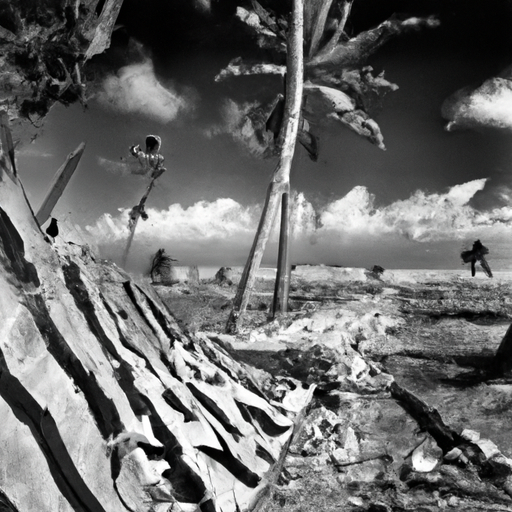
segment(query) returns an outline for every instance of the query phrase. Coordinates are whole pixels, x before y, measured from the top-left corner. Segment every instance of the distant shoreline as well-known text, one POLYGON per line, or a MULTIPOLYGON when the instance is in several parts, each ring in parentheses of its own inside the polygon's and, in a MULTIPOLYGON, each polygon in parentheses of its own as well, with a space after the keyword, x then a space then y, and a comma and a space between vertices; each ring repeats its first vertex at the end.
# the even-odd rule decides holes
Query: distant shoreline
MULTIPOLYGON (((419 280, 436 281, 458 277, 478 280, 483 279, 491 280, 483 273, 482 269, 477 266, 477 273, 475 277, 471 277, 470 266, 462 266, 458 269, 407 268, 405 269, 385 269, 381 279, 385 282, 389 279, 403 280, 408 281, 416 276, 419 280)), ((291 273, 299 274, 305 277, 309 274, 316 274, 325 272, 331 274, 333 278, 342 277, 342 281, 351 280, 360 280, 370 269, 362 267, 349 267, 322 265, 297 265, 297 269, 291 273)), ((209 279, 214 278, 216 273, 222 267, 209 265, 198 265, 199 279, 209 279)), ((275 275, 276 267, 262 266, 258 272, 258 277, 270 279, 275 275)), ((512 280, 512 269, 506 270, 493 270, 494 279, 499 280, 512 280)), ((187 266, 181 265, 173 267, 179 280, 186 279, 190 268, 195 266, 193 265, 187 266)), ((230 267, 235 274, 241 273, 245 267, 241 266, 230 267)))

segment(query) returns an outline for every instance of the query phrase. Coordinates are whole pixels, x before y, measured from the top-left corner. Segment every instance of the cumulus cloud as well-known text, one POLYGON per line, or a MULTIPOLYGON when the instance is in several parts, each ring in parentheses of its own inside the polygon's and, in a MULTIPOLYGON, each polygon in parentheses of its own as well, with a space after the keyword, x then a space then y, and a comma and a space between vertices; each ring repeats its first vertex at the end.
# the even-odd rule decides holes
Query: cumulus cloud
POLYGON ((489 127, 512 130, 512 80, 508 77, 495 77, 486 81, 479 87, 475 89, 468 87, 461 89, 445 100, 442 107, 442 116, 449 121, 445 128, 450 131, 461 128, 489 127))
POLYGON ((41 158, 50 158, 54 156, 53 154, 43 149, 29 145, 21 145, 18 147, 16 149, 17 154, 20 155, 41 158))
POLYGON ((112 160, 98 156, 96 160, 99 166, 108 172, 120 176, 125 177, 131 175, 136 175, 147 176, 147 170, 143 169, 137 159, 133 158, 127 158, 121 157, 120 160, 112 160))
MULTIPOLYGON (((314 263, 325 262, 347 264, 347 257, 356 265, 369 265, 365 258, 379 257, 379 251, 387 254, 392 264, 396 261, 397 251, 412 251, 419 258, 432 248, 432 244, 455 245, 457 250, 465 243, 480 237, 486 242, 508 239, 512 233, 512 207, 503 207, 480 212, 468 204, 473 196, 485 187, 486 179, 480 179, 452 187, 443 193, 427 193, 419 191, 407 199, 398 201, 386 206, 375 207, 375 196, 362 186, 356 187, 343 197, 328 204, 320 210, 314 208, 303 194, 296 194, 292 202, 291 224, 294 240, 295 260, 314 263)), ((201 201, 185 209, 177 203, 162 211, 148 209, 149 220, 138 224, 134 245, 138 245, 140 254, 151 254, 161 247, 165 247, 184 264, 219 265, 243 265, 251 246, 261 210, 259 206, 244 206, 233 200, 225 198, 210 202, 201 201)), ((119 258, 127 238, 128 210, 122 210, 119 216, 103 215, 94 225, 86 228, 95 238, 105 257, 119 258)), ((275 228, 269 247, 276 246, 278 236, 275 228)), ((458 254, 451 258, 457 262, 458 254)))
POLYGON ((114 75, 107 76, 102 85, 102 89, 98 94, 97 99, 101 105, 126 113, 135 113, 163 123, 169 122, 177 118, 179 114, 193 110, 195 94, 188 88, 185 93, 177 91, 175 87, 162 84, 155 75, 153 64, 149 59, 141 63, 136 63, 123 67, 114 75))

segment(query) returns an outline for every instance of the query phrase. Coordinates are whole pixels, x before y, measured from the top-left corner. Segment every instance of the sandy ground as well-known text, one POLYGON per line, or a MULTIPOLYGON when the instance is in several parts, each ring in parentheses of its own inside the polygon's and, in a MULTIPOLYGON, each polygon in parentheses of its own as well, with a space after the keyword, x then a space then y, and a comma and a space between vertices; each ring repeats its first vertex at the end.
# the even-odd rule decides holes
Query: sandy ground
MULTIPOLYGON (((496 445, 506 457, 512 457, 512 383, 506 379, 490 380, 483 378, 512 320, 512 272, 497 272, 489 279, 480 270, 473 279, 468 268, 457 270, 388 270, 378 274, 367 269, 302 266, 292 272, 289 314, 273 320, 268 318, 272 299, 274 271, 270 270, 260 272, 247 314, 237 337, 222 335, 237 285, 220 285, 210 278, 194 283, 180 283, 172 287, 154 286, 185 329, 204 332, 222 342, 238 359, 280 378, 292 377, 330 390, 343 371, 343 356, 335 363, 340 346, 349 347, 377 372, 388 376, 439 411, 444 422, 455 431, 473 430, 496 445)), ((420 504, 411 494, 400 489, 401 467, 397 461, 406 460, 405 445, 411 449, 424 438, 394 401, 367 390, 362 393, 345 392, 317 396, 308 417, 310 437, 317 439, 317 448, 311 448, 311 438, 300 441, 285 463, 286 482, 274 493, 274 501, 267 510, 290 512, 315 509, 321 501, 323 511, 340 510, 340 503, 346 504, 344 510, 417 510, 420 504), (325 453, 332 442, 332 434, 318 435, 327 423, 344 425, 343 442, 356 432, 358 450, 392 451, 393 464, 372 461, 340 473, 334 470, 325 453), (386 491, 376 483, 381 473, 388 476, 386 491), (383 503, 381 508, 372 508, 372 503, 383 503)), ((440 489, 433 486, 421 502, 422 510, 436 511, 458 506, 455 510, 512 510, 512 505, 487 492, 485 499, 496 504, 487 508, 478 499, 452 487, 440 489)), ((232 273, 234 282, 238 276, 238 269, 232 273)))

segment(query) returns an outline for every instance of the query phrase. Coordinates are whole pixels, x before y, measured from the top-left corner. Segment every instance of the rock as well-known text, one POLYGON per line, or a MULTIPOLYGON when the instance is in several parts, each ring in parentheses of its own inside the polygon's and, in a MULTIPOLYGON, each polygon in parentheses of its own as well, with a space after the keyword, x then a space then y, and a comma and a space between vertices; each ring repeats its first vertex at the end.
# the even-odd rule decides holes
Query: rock
POLYGON ((480 433, 474 430, 469 429, 465 429, 460 433, 461 438, 467 441, 474 443, 480 439, 480 433))
POLYGON ((267 340, 267 336, 263 329, 258 329, 250 332, 249 339, 250 342, 261 342, 267 340))
POLYGON ((441 462, 443 455, 442 451, 434 440, 428 435, 424 442, 413 451, 411 458, 412 466, 413 470, 422 473, 427 473, 433 471, 436 466, 441 462))
POLYGON ((484 455, 486 460, 491 458, 500 453, 498 447, 491 441, 487 439, 479 439, 475 441, 474 440, 474 444, 478 446, 484 455))
POLYGON ((512 477, 508 477, 505 482, 503 486, 504 491, 511 497, 512 497, 512 477))
POLYGON ((358 507, 363 507, 364 503, 363 499, 359 497, 354 496, 350 496, 347 501, 351 504, 354 505, 358 507))
POLYGON ((454 448, 448 452, 444 455, 444 459, 447 461, 452 462, 459 460, 463 454, 462 450, 459 448, 454 448))
POLYGON ((452 507, 456 507, 459 506, 460 500, 457 496, 450 496, 447 501, 448 506, 452 507))

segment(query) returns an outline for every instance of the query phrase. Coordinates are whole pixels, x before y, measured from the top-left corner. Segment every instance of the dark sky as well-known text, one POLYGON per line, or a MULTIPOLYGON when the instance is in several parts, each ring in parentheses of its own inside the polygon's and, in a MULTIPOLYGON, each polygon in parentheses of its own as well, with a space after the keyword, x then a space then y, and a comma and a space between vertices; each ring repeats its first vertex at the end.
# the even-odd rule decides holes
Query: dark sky
MULTIPOLYGON (((160 180, 147 205, 155 211, 136 239, 134 249, 137 255, 167 245, 183 263, 243 264, 275 160, 254 158, 235 138, 229 120, 239 104, 272 99, 282 86, 279 78, 243 77, 217 83, 212 79, 234 56, 263 56, 232 15, 234 9, 226 1, 209 16, 191 7, 191 2, 126 0, 111 49, 94 60, 91 68, 100 84, 106 71, 110 78, 102 87, 111 93, 89 101, 89 108, 55 106, 46 121, 43 133, 32 145, 24 145, 19 158, 29 196, 37 206, 51 177, 67 155, 83 140, 88 144, 83 159, 56 211, 74 233, 92 233, 106 255, 116 259, 125 240, 120 230, 126 221, 119 209, 128 209, 138 201, 146 184, 140 177, 124 175, 116 166, 132 143, 142 143, 147 133, 160 134, 168 170, 160 180), (130 37, 142 44, 146 64, 125 46, 130 37), (218 203, 219 198, 229 199, 232 203, 218 203), (170 99, 161 90, 173 92, 170 99)), ((400 88, 385 97, 380 110, 372 113, 382 130, 387 148, 385 152, 333 121, 313 127, 320 138, 320 158, 315 164, 298 145, 292 173, 292 188, 304 196, 296 210, 302 212, 303 239, 299 241, 296 260, 363 266, 375 263, 398 267, 459 267, 459 249, 477 236, 484 237, 492 220, 479 221, 478 213, 509 206, 508 195, 511 189, 511 133, 494 130, 446 132, 441 114, 442 101, 461 87, 482 82, 512 64, 512 2, 499 1, 355 0, 351 20, 347 27, 350 36, 376 25, 397 11, 411 15, 439 15, 441 27, 409 33, 391 41, 370 58, 369 63, 400 88), (325 211, 340 218, 330 226, 341 226, 338 235, 311 233, 311 225, 320 218, 326 228, 325 211), (452 193, 458 201, 451 200, 450 189, 481 180, 452 193), (464 224, 461 213, 477 220, 464 224), (436 205, 443 210, 436 225, 436 205)), ((508 268, 507 247, 500 246, 500 266, 508 268)), ((502 242, 508 223, 491 236, 502 242)))

